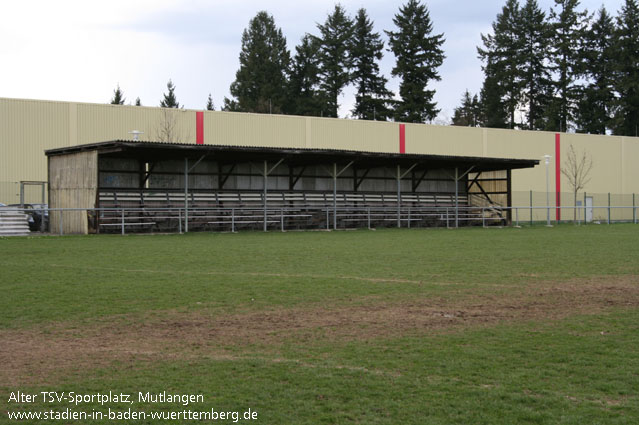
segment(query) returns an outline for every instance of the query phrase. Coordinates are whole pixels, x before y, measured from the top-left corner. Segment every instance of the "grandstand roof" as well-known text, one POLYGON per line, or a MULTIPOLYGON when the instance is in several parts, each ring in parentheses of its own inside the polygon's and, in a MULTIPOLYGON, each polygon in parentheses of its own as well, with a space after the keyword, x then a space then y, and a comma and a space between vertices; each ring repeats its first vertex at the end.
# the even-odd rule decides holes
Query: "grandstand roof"
POLYGON ((539 160, 483 157, 392 153, 385 153, 345 150, 255 147, 237 146, 184 144, 157 142, 136 142, 121 140, 110 141, 46 150, 46 156, 62 155, 96 150, 101 154, 112 156, 124 156, 150 160, 188 158, 197 158, 210 155, 225 162, 277 160, 283 159, 288 163, 302 164, 343 163, 353 162, 361 167, 408 166, 418 163, 420 167, 435 169, 460 167, 467 168, 472 166, 474 171, 490 171, 514 169, 531 168, 539 164, 539 160))

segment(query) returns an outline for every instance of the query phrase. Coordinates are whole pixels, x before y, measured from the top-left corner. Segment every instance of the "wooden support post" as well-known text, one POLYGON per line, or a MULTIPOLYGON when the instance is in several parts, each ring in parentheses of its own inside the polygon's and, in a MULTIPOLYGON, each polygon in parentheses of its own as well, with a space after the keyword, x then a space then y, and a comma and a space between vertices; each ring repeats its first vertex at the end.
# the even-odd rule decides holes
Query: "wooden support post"
POLYGON ((357 179, 357 170, 355 167, 353 170, 353 191, 356 192, 357 192, 358 188, 357 179))

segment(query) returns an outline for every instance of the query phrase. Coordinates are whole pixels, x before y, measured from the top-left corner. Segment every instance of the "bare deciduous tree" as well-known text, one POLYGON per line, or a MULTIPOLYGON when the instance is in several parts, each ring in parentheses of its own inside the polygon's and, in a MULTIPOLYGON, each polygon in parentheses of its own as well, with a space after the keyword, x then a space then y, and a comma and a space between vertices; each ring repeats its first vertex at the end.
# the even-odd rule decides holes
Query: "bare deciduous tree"
POLYGON ((174 143, 180 143, 180 138, 178 132, 176 128, 176 111, 169 109, 162 109, 162 115, 158 126, 156 132, 156 137, 159 142, 174 143))
MULTIPOLYGON (((593 162, 591 157, 585 150, 581 152, 577 152, 571 143, 563 166, 561 168, 561 172, 568 180, 574 195, 574 204, 576 208, 577 192, 582 190, 590 180, 590 173, 593 166, 593 162)), ((574 216, 573 220, 576 221, 576 215, 577 209, 574 207, 574 216)))

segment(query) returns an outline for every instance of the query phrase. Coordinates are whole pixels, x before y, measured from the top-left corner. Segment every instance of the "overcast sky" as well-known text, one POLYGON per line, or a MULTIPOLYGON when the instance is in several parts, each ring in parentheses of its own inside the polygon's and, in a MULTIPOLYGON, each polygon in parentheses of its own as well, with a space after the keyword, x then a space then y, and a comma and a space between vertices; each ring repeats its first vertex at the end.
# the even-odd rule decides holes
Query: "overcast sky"
MULTIPOLYGON (((188 109, 203 109, 210 92, 218 110, 237 71, 242 31, 259 10, 267 10, 282 29, 292 53, 305 32, 317 34, 316 23, 324 21, 336 2, 321 0, 286 1, 282 0, 116 0, 102 1, 76 0, 3 1, 0 29, 0 97, 4 97, 108 103, 117 84, 123 89, 128 104, 139 96, 143 105, 157 107, 170 77, 175 84, 178 101, 188 109)), ((480 33, 487 33, 506 0, 431 0, 427 2, 436 33, 444 33, 446 59, 439 70, 442 80, 431 85, 437 91, 435 99, 442 110, 438 122, 448 121, 464 90, 478 92, 482 83, 481 62, 477 59, 476 48, 481 42, 480 33)), ((352 17, 360 7, 365 7, 379 32, 393 29, 392 18, 404 1, 374 0, 342 0, 343 4, 352 17)), ((594 12, 603 5, 615 16, 625 0, 582 0, 582 5, 594 12)), ((340 117, 349 116, 353 103, 353 89, 347 89, 341 99, 340 117)), ((387 51, 380 67, 388 78, 395 58, 387 51)), ((554 0, 539 0, 541 7, 547 11, 554 0)), ((389 87, 396 92, 400 81, 392 78, 389 87)))

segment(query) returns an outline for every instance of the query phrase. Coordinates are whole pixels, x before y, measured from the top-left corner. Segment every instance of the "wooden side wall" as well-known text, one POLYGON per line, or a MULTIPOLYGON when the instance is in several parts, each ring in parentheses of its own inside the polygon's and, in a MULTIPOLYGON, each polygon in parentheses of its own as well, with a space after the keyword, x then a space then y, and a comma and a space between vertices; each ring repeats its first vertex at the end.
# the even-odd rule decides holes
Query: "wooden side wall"
MULTIPOLYGON (((97 194, 97 151, 83 152, 67 155, 49 157, 49 208, 94 208, 97 194)), ((62 217, 62 229, 65 234, 88 234, 88 229, 87 211, 65 211, 62 217)), ((50 216, 50 231, 58 234, 60 227, 60 212, 51 211, 50 216)))

